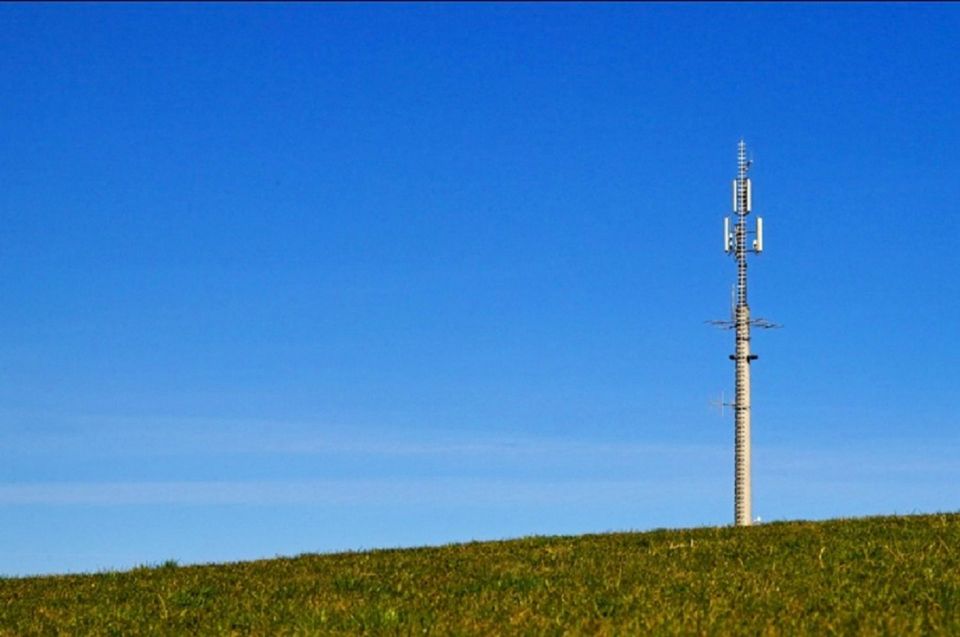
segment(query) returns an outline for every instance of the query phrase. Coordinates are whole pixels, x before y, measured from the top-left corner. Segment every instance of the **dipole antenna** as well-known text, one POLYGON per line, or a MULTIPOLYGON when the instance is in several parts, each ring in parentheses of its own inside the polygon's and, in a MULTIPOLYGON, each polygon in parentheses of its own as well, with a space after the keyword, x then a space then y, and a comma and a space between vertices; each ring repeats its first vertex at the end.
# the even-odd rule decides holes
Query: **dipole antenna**
POLYGON ((737 175, 733 182, 733 210, 736 221, 731 229, 731 218, 724 218, 724 251, 734 257, 737 265, 737 277, 733 295, 732 317, 727 321, 708 321, 712 324, 735 331, 735 353, 729 356, 735 362, 735 394, 733 403, 735 444, 734 521, 736 526, 749 526, 751 522, 751 401, 750 364, 759 357, 750 351, 750 327, 772 328, 781 326, 761 318, 751 319, 748 302, 747 269, 747 253, 760 254, 763 250, 763 219, 757 216, 754 230, 748 230, 747 217, 752 211, 752 185, 748 173, 752 162, 747 159, 746 145, 742 138, 738 145, 738 166, 737 175))

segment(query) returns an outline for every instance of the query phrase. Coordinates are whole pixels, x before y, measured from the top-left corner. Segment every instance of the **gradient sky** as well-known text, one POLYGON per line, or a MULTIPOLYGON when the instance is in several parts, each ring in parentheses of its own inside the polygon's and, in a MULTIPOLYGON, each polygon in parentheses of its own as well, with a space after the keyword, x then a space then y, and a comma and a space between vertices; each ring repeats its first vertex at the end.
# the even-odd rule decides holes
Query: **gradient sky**
POLYGON ((0 575, 86 571, 178 560, 186 563, 544 534, 727 524, 732 520, 732 419, 709 405, 733 387, 732 336, 703 322, 728 316, 734 265, 722 252, 721 230, 741 136, 753 155, 754 209, 765 218, 766 250, 751 266, 752 312, 786 326, 754 337, 754 514, 765 520, 958 510, 960 347, 960 7, 952 5, 135 5, 0 5, 0 511, 0 575))

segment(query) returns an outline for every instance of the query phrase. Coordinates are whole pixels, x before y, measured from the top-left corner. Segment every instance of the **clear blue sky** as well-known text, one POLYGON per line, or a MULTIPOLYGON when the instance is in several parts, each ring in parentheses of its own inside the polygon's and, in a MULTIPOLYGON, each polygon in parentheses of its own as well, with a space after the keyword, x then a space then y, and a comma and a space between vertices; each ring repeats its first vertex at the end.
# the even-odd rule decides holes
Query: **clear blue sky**
POLYGON ((787 326, 754 338, 754 510, 764 520, 960 510, 958 404, 960 345, 960 7, 945 5, 115 5, 0 6, 0 532, 0 574, 16 574, 121 568, 168 559, 197 562, 543 534, 726 524, 732 520, 732 420, 709 405, 732 386, 732 336, 703 324, 728 315, 733 265, 720 246, 738 140, 745 137, 754 158, 754 207, 766 220, 766 253, 751 264, 752 311, 787 326))

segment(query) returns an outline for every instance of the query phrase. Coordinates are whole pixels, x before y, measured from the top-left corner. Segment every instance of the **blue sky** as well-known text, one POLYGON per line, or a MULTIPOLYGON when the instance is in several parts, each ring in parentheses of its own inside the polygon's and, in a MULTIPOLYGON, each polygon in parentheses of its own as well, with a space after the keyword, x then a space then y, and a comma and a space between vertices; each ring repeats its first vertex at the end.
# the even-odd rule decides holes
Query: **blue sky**
POLYGON ((765 520, 958 510, 960 263, 960 9, 950 5, 134 5, 0 6, 0 443, 0 573, 7 575, 121 568, 171 559, 199 562, 545 534, 726 524, 732 520, 732 420, 709 405, 732 386, 732 336, 703 323, 728 316, 733 267, 719 241, 740 137, 753 155, 754 208, 765 218, 766 252, 751 265, 752 312, 787 326, 754 338, 754 512, 765 520))

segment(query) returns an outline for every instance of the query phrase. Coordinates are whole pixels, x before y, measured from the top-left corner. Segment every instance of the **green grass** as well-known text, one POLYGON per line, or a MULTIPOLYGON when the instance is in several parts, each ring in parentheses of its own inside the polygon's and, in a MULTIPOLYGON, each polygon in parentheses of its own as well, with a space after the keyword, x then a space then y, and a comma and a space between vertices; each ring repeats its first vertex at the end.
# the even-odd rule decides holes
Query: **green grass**
POLYGON ((427 548, 321 555, 217 565, 178 566, 175 562, 121 573, 0 579, 0 635, 270 634, 591 635, 689 634, 729 635, 830 634, 901 635, 960 634, 960 514, 764 524, 753 528, 716 528, 560 537, 543 537, 427 548))

